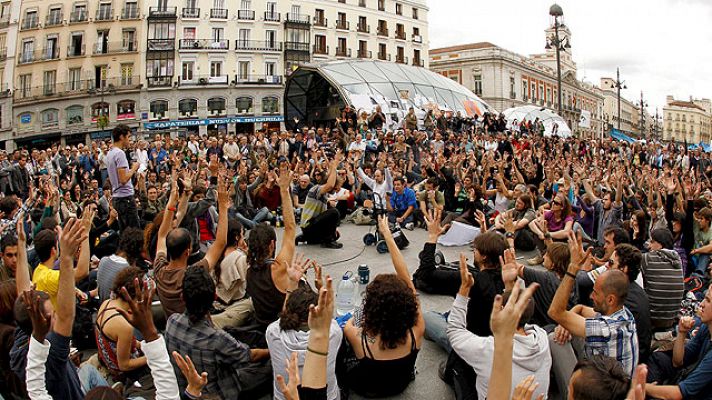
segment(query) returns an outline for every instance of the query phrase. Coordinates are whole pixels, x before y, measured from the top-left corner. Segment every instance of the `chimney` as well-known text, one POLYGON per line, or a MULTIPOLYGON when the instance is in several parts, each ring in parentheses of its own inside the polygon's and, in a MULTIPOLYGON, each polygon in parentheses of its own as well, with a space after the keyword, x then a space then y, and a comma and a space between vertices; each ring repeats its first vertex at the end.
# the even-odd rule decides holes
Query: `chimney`
POLYGON ((674 101, 674 97, 671 95, 667 95, 666 98, 666 103, 669 104, 674 101))

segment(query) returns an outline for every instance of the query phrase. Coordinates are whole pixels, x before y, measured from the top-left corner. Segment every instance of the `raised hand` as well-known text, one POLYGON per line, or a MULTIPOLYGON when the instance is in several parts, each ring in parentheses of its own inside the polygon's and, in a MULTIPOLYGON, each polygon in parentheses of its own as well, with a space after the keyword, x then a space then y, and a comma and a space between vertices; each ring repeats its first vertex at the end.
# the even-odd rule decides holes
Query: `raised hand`
POLYGON ((534 292, 539 287, 539 283, 533 283, 522 292, 520 285, 514 285, 507 303, 503 306, 503 296, 498 294, 495 298, 490 319, 490 326, 495 338, 499 336, 503 337, 507 336, 512 337, 516 330, 518 323, 534 292))
POLYGON ((131 298, 126 288, 122 286, 120 295, 129 306, 130 313, 120 309, 117 309, 129 323, 141 332, 146 342, 152 341, 158 338, 158 332, 153 322, 152 305, 152 301, 155 290, 154 284, 149 290, 148 281, 139 282, 139 278, 135 278, 133 283, 135 292, 134 298, 131 298))
POLYGON ((24 228, 24 211, 20 210, 18 212, 16 228, 18 243, 20 245, 24 247, 26 240, 26 236, 24 228))
POLYGON ((275 170, 276 179, 278 186, 282 189, 289 190, 292 180, 292 176, 291 171, 289 168, 280 167, 279 173, 275 170))
POLYGON ((429 236, 429 240, 432 242, 436 242, 438 237, 445 233, 449 227, 449 224, 441 227, 441 217, 442 211, 438 209, 423 212, 429 236))
POLYGON ((297 358, 297 353, 293 352, 287 362, 287 371, 289 379, 288 383, 285 382, 285 378, 281 375, 277 375, 276 379, 279 387, 287 400, 299 400, 298 387, 300 384, 300 379, 297 358))
POLYGON ((518 277, 519 266, 516 261, 516 254, 514 248, 509 249, 505 250, 503 256, 500 256, 500 263, 502 270, 502 279, 505 284, 508 288, 515 283, 518 277))
POLYGON ((312 304, 309 308, 308 326, 312 332, 319 333, 328 336, 334 312, 334 298, 333 283, 331 277, 327 275, 325 286, 319 290, 318 304, 316 306, 312 304))
POLYGON ((296 253, 291 263, 287 264, 287 272, 290 282, 294 287, 298 286, 299 281, 303 278, 304 274, 308 268, 313 262, 311 259, 307 258, 305 259, 303 253, 296 253))
POLYGON ((576 266, 576 268, 580 269, 586 261, 592 254, 592 247, 589 247, 585 252, 583 249, 583 244, 579 241, 574 233, 571 230, 568 234, 568 243, 570 254, 570 265, 576 266))
MULTIPOLYGON (((511 400, 531 400, 533 394, 539 386, 539 383, 535 382, 535 377, 536 376, 532 375, 525 378, 520 382, 516 386, 511 400)), ((540 394, 536 399, 539 400, 544 400, 544 394, 540 394)))
POLYGON ((566 329, 560 325, 555 326, 554 334, 554 338, 553 338, 555 342, 561 345, 563 345, 571 341, 572 340, 572 336, 570 332, 566 329))
POLYGON ((514 223, 513 219, 511 215, 507 213, 506 212, 503 216, 502 220, 503 226, 506 232, 510 233, 514 233, 516 231, 516 227, 514 223))
POLYGON ((85 207, 84 211, 82 215, 82 225, 86 232, 88 232, 91 230, 93 222, 97 212, 96 208, 92 207, 85 207))
POLYGON ((227 177, 221 173, 218 177, 217 194, 217 198, 219 207, 223 207, 226 209, 228 208, 230 199, 229 198, 229 183, 227 177))
POLYGON ((178 352, 174 351, 172 354, 175 362, 184 377, 188 382, 186 390, 187 392, 196 398, 200 398, 203 387, 208 383, 208 373, 206 372, 198 373, 192 361, 188 355, 182 357, 178 352))
POLYGON ((45 310, 44 303, 34 290, 26 290, 21 295, 30 317, 32 324, 32 335, 38 342, 43 343, 51 327, 51 313, 49 313, 45 310))
POLYGON ((648 369, 647 365, 643 364, 639 364, 636 368, 631 380, 631 387, 629 392, 626 398, 628 400, 646 400, 646 392, 645 388, 647 379, 648 369))
POLYGON ((82 242, 86 239, 88 235, 82 224, 75 218, 70 218, 67 222, 63 230, 57 228, 59 236, 60 248, 60 252, 63 257, 69 257, 73 258, 82 242))
POLYGON ((460 288, 458 294, 465 297, 469 297, 470 289, 474 285, 475 281, 473 276, 470 272, 467 265, 467 260, 465 254, 461 252, 459 258, 459 267, 461 282, 460 288))
POLYGON ((384 240, 388 240, 393 238, 392 234, 390 230, 389 222, 387 216, 381 214, 378 218, 378 225, 379 231, 384 238, 384 240))

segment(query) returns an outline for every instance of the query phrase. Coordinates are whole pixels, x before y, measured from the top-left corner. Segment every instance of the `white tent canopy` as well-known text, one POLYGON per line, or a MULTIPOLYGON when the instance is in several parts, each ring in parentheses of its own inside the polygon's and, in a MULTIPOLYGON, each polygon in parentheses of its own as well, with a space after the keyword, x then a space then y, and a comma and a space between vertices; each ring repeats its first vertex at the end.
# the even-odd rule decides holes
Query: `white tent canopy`
POLYGON ((507 127, 511 129, 514 121, 520 124, 522 120, 533 121, 538 118, 544 125, 545 130, 544 135, 548 137, 552 136, 556 124, 557 136, 565 138, 572 136, 571 130, 563 118, 551 110, 542 107, 532 106, 522 106, 507 109, 503 113, 507 121, 507 127))

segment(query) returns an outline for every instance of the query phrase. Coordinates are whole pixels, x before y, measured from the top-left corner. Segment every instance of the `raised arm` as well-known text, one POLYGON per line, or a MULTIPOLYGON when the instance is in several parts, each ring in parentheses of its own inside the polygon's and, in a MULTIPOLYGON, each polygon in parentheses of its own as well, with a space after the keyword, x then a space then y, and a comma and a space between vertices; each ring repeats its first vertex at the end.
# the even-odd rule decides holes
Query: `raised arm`
POLYGON ((23 221, 25 216, 23 211, 19 211, 20 214, 18 220, 16 228, 18 239, 18 247, 16 274, 16 282, 17 294, 19 295, 26 291, 31 289, 31 279, 29 269, 29 265, 27 257, 27 253, 26 234, 25 234, 23 221))
POLYGON ((294 212, 294 208, 290 194, 290 188, 292 172, 286 165, 281 167, 277 180, 280 191, 282 207, 282 211, 284 222, 284 234, 281 247, 276 259, 281 265, 287 265, 292 262, 294 257, 296 233, 297 227, 294 212))
POLYGON ((567 271, 562 280, 556 292, 548 311, 548 316, 566 329, 573 335, 579 337, 585 337, 585 318, 572 310, 567 310, 568 301, 573 287, 576 283, 576 275, 580 269, 583 262, 590 254, 591 248, 585 253, 572 232, 569 235, 569 246, 571 254, 571 261, 567 271))
POLYGON ((79 255, 76 265, 75 275, 74 278, 76 283, 78 283, 89 275, 90 259, 91 255, 90 250, 90 246, 89 233, 92 228, 92 223, 96 214, 96 209, 88 208, 86 206, 82 216, 81 223, 87 235, 86 239, 81 243, 79 255))
POLYGON ((329 168, 327 182, 321 186, 320 190, 320 194, 323 195, 331 191, 336 183, 337 173, 337 169, 339 164, 343 158, 341 150, 337 150, 333 160, 331 162, 329 168))
POLYGON ((228 185, 228 178, 222 172, 218 177, 218 188, 217 192, 218 198, 218 223, 216 239, 206 252, 205 258, 207 261, 211 271, 222 257, 227 240, 228 210, 229 206, 228 185))
MULTIPOLYGON (((76 298, 75 294, 74 263, 74 257, 79 247, 87 238, 87 234, 81 221, 71 217, 67 222, 63 231, 59 234, 60 250, 60 274, 58 286, 56 317, 53 328, 54 332, 65 337, 70 337, 72 333, 72 328, 75 315, 75 308, 76 298)), ((85 257, 90 257, 87 253, 85 257)))
POLYGON ((171 191, 168 202, 164 211, 163 219, 157 235, 156 254, 163 253, 165 254, 167 250, 166 239, 168 234, 172 228, 173 219, 176 212, 176 208, 178 196, 177 176, 174 173, 173 177, 171 191))

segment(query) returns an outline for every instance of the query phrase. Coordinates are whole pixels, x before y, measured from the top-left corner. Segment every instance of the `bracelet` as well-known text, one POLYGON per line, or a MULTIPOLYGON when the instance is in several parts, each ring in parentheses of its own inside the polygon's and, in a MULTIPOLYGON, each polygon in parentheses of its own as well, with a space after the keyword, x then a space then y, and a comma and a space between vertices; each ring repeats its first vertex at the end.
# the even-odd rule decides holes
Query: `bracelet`
POLYGON ((312 349, 308 346, 307 347, 307 351, 312 353, 316 355, 323 356, 325 357, 328 356, 328 352, 324 352, 316 351, 312 349))
POLYGON ((167 207, 167 210, 172 212, 176 212, 177 211, 176 207, 167 207))
POLYGON ((198 394, 198 396, 195 396, 189 393, 187 389, 187 387, 184 391, 184 395, 189 399, 192 400, 196 400, 201 398, 202 397, 202 393, 198 394))
POLYGON ((566 271, 565 275, 570 277, 575 280, 576 280, 576 275, 575 275, 572 273, 568 271, 566 271))

